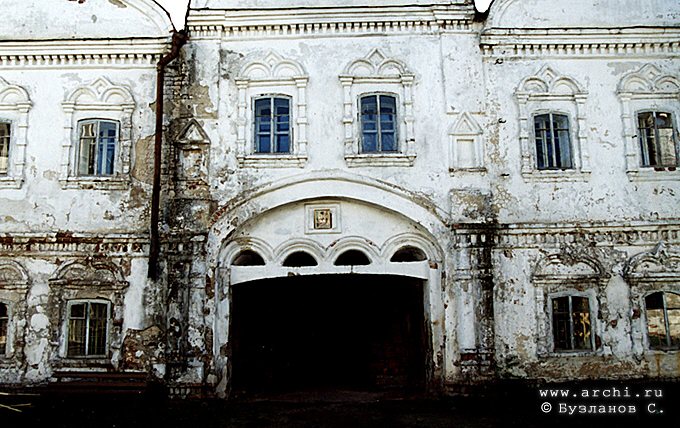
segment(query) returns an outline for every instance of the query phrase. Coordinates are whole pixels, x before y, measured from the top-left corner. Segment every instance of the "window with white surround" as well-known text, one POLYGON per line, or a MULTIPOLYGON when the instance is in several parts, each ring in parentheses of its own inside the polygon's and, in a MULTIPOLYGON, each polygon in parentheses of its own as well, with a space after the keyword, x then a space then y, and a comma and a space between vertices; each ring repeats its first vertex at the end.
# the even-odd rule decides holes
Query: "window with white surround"
POLYGON ((236 80, 238 91, 237 132, 237 157, 240 167, 262 167, 279 168, 304 167, 307 160, 307 87, 308 77, 303 67, 295 61, 283 58, 276 53, 270 52, 263 57, 249 61, 242 67, 236 80))
POLYGON ((78 165, 78 175, 83 176, 110 176, 114 174, 114 167, 118 143, 119 125, 118 121, 98 120, 84 120, 79 122, 78 126, 79 130, 78 165))
POLYGON ((521 172, 525 179, 543 181, 585 180, 590 170, 590 162, 585 129, 585 102, 588 94, 574 79, 560 75, 548 66, 544 66, 537 74, 526 78, 522 81, 515 93, 519 109, 519 131, 521 155, 521 172))
POLYGON ((67 357, 106 357, 108 352, 108 327, 110 315, 110 303, 102 300, 78 300, 74 301, 69 301, 67 306, 68 310, 67 357))
POLYGON ((605 288, 608 278, 603 272, 603 268, 593 257, 582 254, 581 249, 574 248, 559 254, 549 255, 538 262, 532 280, 536 288, 535 293, 537 318, 537 351, 539 356, 552 356, 564 353, 581 354, 588 354, 601 350, 600 340, 597 335, 600 330, 595 316, 598 312, 607 310, 607 299, 605 288))
POLYGON ((665 74, 654 65, 648 64, 624 76, 617 91, 622 107, 626 169, 629 180, 659 180, 676 179, 680 176, 678 159, 679 147, 678 129, 675 121, 680 113, 680 80, 669 74, 665 74))
POLYGON ((354 61, 347 66, 339 78, 343 87, 344 101, 343 121, 345 133, 344 138, 345 159, 349 167, 372 166, 412 166, 416 157, 413 110, 413 96, 412 91, 415 77, 401 61, 389 58, 378 49, 374 49, 365 57, 354 61))
POLYGON ((32 105, 28 93, 24 88, 9 83, 0 77, 0 188, 20 188, 23 182, 26 159, 26 154, 28 119, 28 114, 32 105))
POLYGON ((130 91, 125 87, 115 85, 105 78, 100 78, 91 83, 77 88, 70 93, 62 104, 66 116, 60 178, 62 186, 68 188, 122 189, 129 185, 130 179, 132 128, 132 114, 135 109, 135 102, 130 91))
POLYGON ((17 262, 5 259, 0 261, 0 365, 20 365, 24 356, 22 349, 16 349, 15 345, 20 342, 21 335, 20 320, 26 317, 26 294, 29 287, 29 278, 25 269, 17 262))
POLYGON ((678 147, 674 130, 672 114, 668 112, 656 111, 638 112, 638 137, 640 145, 641 163, 641 167, 670 168, 674 168, 678 166, 678 147))

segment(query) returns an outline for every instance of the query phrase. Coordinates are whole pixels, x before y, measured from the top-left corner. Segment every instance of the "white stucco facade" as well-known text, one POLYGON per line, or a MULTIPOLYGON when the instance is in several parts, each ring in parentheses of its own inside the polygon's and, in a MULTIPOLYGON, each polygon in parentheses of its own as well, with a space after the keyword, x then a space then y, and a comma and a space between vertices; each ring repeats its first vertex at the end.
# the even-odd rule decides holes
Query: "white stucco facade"
MULTIPOLYGON (((0 357, 0 383, 45 382, 55 370, 109 366, 117 370, 149 370, 175 386, 202 387, 221 396, 229 396, 238 344, 234 344, 234 290, 293 277, 373 280, 388 285, 391 277, 411 278, 422 287, 423 375, 428 390, 447 391, 459 385, 506 379, 675 378, 679 372, 673 312, 665 311, 667 347, 653 345, 649 295, 671 299, 680 292, 679 143, 680 93, 680 3, 655 0, 580 2, 496 0, 487 15, 476 14, 471 1, 245 1, 194 0, 186 20, 189 40, 167 72, 161 176, 161 278, 147 279, 157 61, 169 51, 171 25, 164 11, 150 1, 62 2, 60 20, 77 15, 62 26, 38 12, 7 20, 0 29, 0 122, 12 123, 8 173, 0 177, 0 299, 9 309, 6 357, 0 357), (106 353, 98 358, 68 359, 69 301, 111 302, 106 353), (80 122, 89 118, 120 123, 112 174, 83 176, 78 169, 80 122), (394 99, 392 122, 394 150, 367 150, 364 97, 394 99), (672 128, 663 150, 675 150, 674 162, 655 165, 642 157, 640 113, 670 116, 672 128), (261 126, 255 103, 262 99, 286 100, 285 123, 288 146, 278 152, 260 148, 257 135, 275 135, 261 126), (550 168, 539 163, 540 119, 557 128, 557 118, 567 124, 543 142, 567 153, 550 168), (585 302, 586 309, 568 314, 566 332, 558 326, 558 302, 585 302), (345 251, 362 251, 369 264, 337 265, 345 251), (311 255, 316 265, 286 265, 296 251, 311 255), (407 261, 394 259, 399 250, 416 248, 423 255, 407 261), (236 261, 243 252, 255 252, 262 259, 247 267, 236 261), (156 348, 138 345, 146 333, 163 337, 156 348)), ((24 12, 26 1, 9 5, 24 12)))

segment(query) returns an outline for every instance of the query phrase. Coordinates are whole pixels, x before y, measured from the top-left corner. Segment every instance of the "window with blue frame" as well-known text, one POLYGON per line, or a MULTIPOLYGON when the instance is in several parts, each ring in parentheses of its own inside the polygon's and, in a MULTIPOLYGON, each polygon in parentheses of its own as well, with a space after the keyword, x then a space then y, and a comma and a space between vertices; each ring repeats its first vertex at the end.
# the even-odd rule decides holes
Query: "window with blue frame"
POLYGON ((291 153, 291 98, 280 96, 267 97, 259 98, 255 100, 255 153, 261 154, 272 153, 291 153))
POLYGON ((79 175, 94 176, 105 176, 114 175, 114 166, 119 137, 119 123, 116 121, 102 120, 84 120, 79 122, 79 137, 78 170, 79 175))
POLYGON ((551 113, 534 115, 535 145, 536 143, 536 167, 540 170, 560 170, 573 168, 571 149, 569 121, 568 116, 563 114, 551 113))
POLYGON ((363 96, 360 100, 361 144, 361 152, 366 153, 389 152, 397 152, 398 148, 396 126, 397 121, 396 98, 390 95, 380 95, 376 94, 363 96))

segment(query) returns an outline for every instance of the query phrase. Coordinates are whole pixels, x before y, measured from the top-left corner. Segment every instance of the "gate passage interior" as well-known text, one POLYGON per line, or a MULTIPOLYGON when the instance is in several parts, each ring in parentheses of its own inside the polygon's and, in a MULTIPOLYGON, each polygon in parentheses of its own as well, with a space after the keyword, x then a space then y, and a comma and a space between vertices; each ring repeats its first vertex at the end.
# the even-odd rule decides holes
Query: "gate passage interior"
POLYGON ((312 389, 359 389, 370 390, 388 388, 419 389, 425 387, 427 338, 425 326, 422 280, 390 275, 370 275, 346 274, 342 275, 317 275, 258 280, 233 286, 231 330, 232 348, 232 387, 238 392, 273 392, 312 389))

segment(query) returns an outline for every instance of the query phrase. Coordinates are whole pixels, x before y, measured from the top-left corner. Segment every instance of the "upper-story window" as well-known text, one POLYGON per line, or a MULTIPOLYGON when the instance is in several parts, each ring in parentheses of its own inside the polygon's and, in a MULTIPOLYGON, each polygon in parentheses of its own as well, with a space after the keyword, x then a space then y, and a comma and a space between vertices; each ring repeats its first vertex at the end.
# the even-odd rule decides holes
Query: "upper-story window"
POLYGON ((8 315, 8 306, 4 303, 0 303, 0 355, 5 355, 7 349, 8 327, 8 323, 9 319, 8 315))
POLYGON ((301 168, 305 166, 308 158, 307 151, 307 90, 308 76, 302 65, 293 60, 284 58, 273 51, 262 57, 257 57, 243 65, 235 80, 238 89, 236 155, 239 166, 243 167, 270 168, 301 168))
POLYGON ((379 95, 367 95, 360 98, 361 124, 362 133, 361 138, 361 149, 362 153, 388 152, 396 152, 398 149, 396 131, 397 119, 396 98, 391 95, 379 95))
POLYGON ((539 114, 534 116, 534 130, 536 150, 536 166, 539 170, 560 169, 569 169, 573 167, 571 151, 569 120, 567 115, 555 113, 549 113, 545 114, 539 114))
POLYGON ((26 155, 28 120, 28 114, 32 106, 27 90, 20 86, 11 84, 0 77, 0 188, 20 188, 23 182, 26 162, 26 155))
POLYGON ((515 96, 519 109, 519 139, 521 158, 521 173, 526 180, 539 181, 573 181, 586 180, 590 171, 590 159, 587 141, 585 110, 587 93, 575 79, 558 73, 549 66, 544 66, 535 74, 523 79, 516 91, 515 96))
POLYGON ((661 350, 676 349, 680 349, 680 294, 665 292, 656 292, 645 296, 645 304, 647 324, 647 330, 650 349, 657 349, 661 350))
POLYGON ((113 175, 117 149, 119 129, 119 123, 115 121, 101 120, 84 120, 79 122, 79 140, 78 163, 78 175, 102 176, 113 175))
POLYGON ((646 167, 675 167, 678 163, 677 147, 675 139, 671 113, 665 112, 650 111, 638 113, 638 135, 640 144, 641 156, 641 166, 646 167))
POLYGON ((130 175, 132 155, 133 127, 132 117, 137 104, 128 88, 114 84, 103 77, 76 88, 68 94, 62 105, 65 115, 61 163, 60 182, 64 188, 99 189, 126 189, 131 181, 130 175))
POLYGON ((416 153, 413 86, 416 78, 401 61, 387 56, 378 49, 373 49, 367 56, 351 62, 339 77, 343 90, 344 157, 348 167, 376 167, 413 166, 416 158, 416 153))
POLYGON ((6 175, 8 171, 9 156, 10 138, 10 123, 0 123, 0 174, 6 175))
POLYGON ((679 165, 677 128, 672 121, 680 112, 680 80, 671 73, 666 73, 654 65, 646 64, 639 69, 625 75, 620 82, 617 93, 621 101, 626 173, 631 181, 652 181, 675 180, 680 176, 679 165))
POLYGON ((67 357, 104 357, 107 355, 108 337, 109 303, 102 301, 75 301, 68 304, 68 334, 67 357))
POLYGON ((256 99, 254 108, 255 112, 255 128, 254 132, 256 153, 290 153, 291 149, 291 97, 275 96, 256 99))

